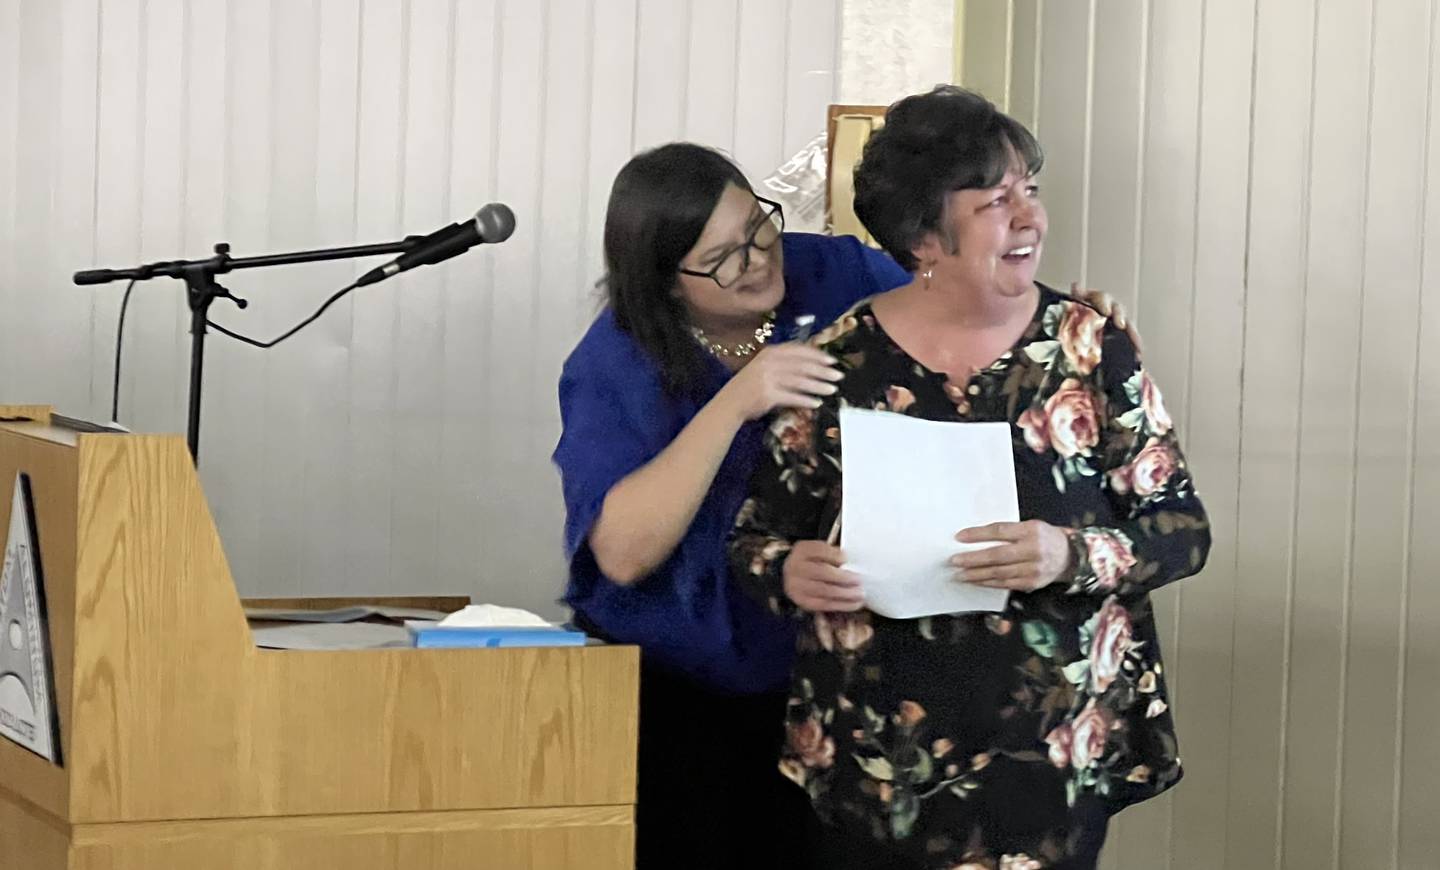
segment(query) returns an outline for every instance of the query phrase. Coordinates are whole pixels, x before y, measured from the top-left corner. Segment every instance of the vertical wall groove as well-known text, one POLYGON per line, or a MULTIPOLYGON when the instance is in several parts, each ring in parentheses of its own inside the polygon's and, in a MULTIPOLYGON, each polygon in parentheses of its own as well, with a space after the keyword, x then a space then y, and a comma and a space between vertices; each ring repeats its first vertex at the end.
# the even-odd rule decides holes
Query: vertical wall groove
MULTIPOLYGON (((591 259, 588 240, 582 220, 577 273, 574 277, 578 303, 582 306, 587 293, 586 289, 594 278, 589 274, 591 259)), ((585 81, 593 83, 595 76, 595 55, 594 34, 596 26, 596 4, 601 0, 586 0, 586 32, 592 37, 586 42, 584 59, 585 81)), ((586 101, 584 108, 585 133, 581 172, 584 177, 590 177, 593 163, 593 128, 595 117, 594 98, 586 101)), ((591 214, 591 185, 584 185, 579 192, 579 211, 582 216, 591 214)), ((738 32, 739 18, 738 11, 736 17, 738 32)), ((737 49, 736 68, 739 61, 737 49)))
POLYGON ((1140 143, 1134 169, 1135 193, 1132 205, 1134 216, 1133 231, 1136 242, 1132 267, 1134 278, 1129 297, 1136 302, 1132 315, 1138 318, 1141 287, 1141 255, 1145 242, 1144 185, 1147 155, 1151 144, 1151 138, 1147 123, 1148 115, 1150 65, 1150 54, 1152 35, 1151 0, 1142 0, 1139 51, 1137 125, 1136 135, 1140 143))
POLYGON ((1428 246, 1440 243, 1440 186, 1435 185, 1440 165, 1440 104, 1439 82, 1440 10, 1432 8, 1427 62, 1429 66, 1424 197, 1425 215, 1417 319, 1417 354, 1411 362, 1416 368, 1410 422, 1409 529, 1406 567, 1409 578, 1404 597, 1405 646, 1400 653, 1405 657, 1402 747, 1405 754, 1400 783, 1399 867, 1422 867, 1440 853, 1440 831, 1433 822, 1440 802, 1440 756, 1429 749, 1440 708, 1440 656, 1435 653, 1434 640, 1440 633, 1440 589, 1433 581, 1440 558, 1440 544, 1432 530, 1433 518, 1440 513, 1440 452, 1432 448, 1440 439, 1440 358, 1431 350, 1440 339, 1440 295, 1440 258, 1429 254, 1428 246))
MULTIPOLYGON (((446 105, 442 160, 451 179, 456 178, 455 155, 455 121, 457 98, 457 43, 458 0, 448 0, 446 15, 447 20, 445 77, 446 105)), ((451 309, 450 299, 454 285, 450 272, 443 272, 439 279, 439 305, 442 313, 438 320, 439 357, 442 369, 441 384, 438 394, 443 398, 446 394, 448 368, 443 362, 450 355, 447 343, 450 339, 449 319, 446 315, 451 309)), ((444 524, 442 520, 442 503, 438 498, 430 501, 429 533, 431 549, 438 553, 444 548, 444 524)), ((447 440, 447 426, 443 419, 432 430, 434 456, 444 457, 447 440)), ((467 209, 476 207, 469 203, 458 204, 452 200, 452 187, 446 186, 442 193, 444 214, 456 214, 458 208, 467 209)))
MULTIPOLYGON (((92 254, 99 249, 100 149, 96 146, 91 168, 93 181, 91 195, 91 217, 90 250, 92 254)), ((92 305, 89 321, 89 331, 92 347, 103 347, 103 329, 96 308, 92 305)), ((95 66, 95 84, 93 122, 95 129, 99 129, 101 117, 101 81, 100 68, 98 62, 95 66)), ((88 400, 93 408, 101 399, 103 391, 97 383, 97 378, 91 376, 88 400)), ((104 4, 98 0, 95 5, 96 29, 97 34, 104 34, 104 4)), ((19 124, 15 124, 16 136, 19 137, 19 124)), ((97 42, 97 56, 101 47, 97 42)), ((17 74, 16 81, 21 80, 17 74)))
POLYGON ((1045 42, 1044 37, 1044 17, 1046 0, 1035 0, 1035 49, 1033 54, 1032 89, 1031 105, 1035 114, 1031 125, 1033 134, 1038 138, 1042 135, 1040 111, 1044 65, 1045 42))
MULTIPOLYGON (((783 0, 784 6, 784 16, 783 37, 781 41, 782 51, 782 81, 788 81, 791 75, 790 54, 787 49, 790 44, 793 25, 794 7, 797 0, 783 0)), ((784 88, 781 99, 782 101, 781 116, 789 115, 789 88, 784 88)), ((783 154, 785 143, 785 131, 783 123, 780 129, 779 149, 783 154)))
MULTIPOLYGON (((1190 217, 1190 240, 1191 257, 1188 265, 1188 314, 1186 322, 1189 327, 1186 355, 1185 371, 1187 375, 1187 389, 1184 396, 1183 419, 1188 423, 1193 417, 1193 391, 1188 385, 1193 381, 1195 369, 1195 350, 1197 337, 1194 332, 1198 299, 1198 263, 1200 255, 1200 236, 1199 225, 1202 166, 1198 157, 1204 142, 1203 107, 1205 92, 1203 73, 1207 34, 1206 20, 1209 2, 1200 0, 1199 25, 1199 71, 1196 77, 1196 89, 1194 105, 1195 127, 1194 152, 1196 156, 1193 189, 1196 193, 1190 217)), ((1182 661, 1188 664, 1182 651, 1189 638, 1184 631, 1184 607, 1177 607, 1175 631, 1171 647, 1181 652, 1182 661)), ((1180 832, 1179 826, 1172 826, 1168 833, 1168 852, 1174 856, 1180 832)), ((1176 716, 1184 711, 1177 700, 1176 716)), ((1179 605, 1185 604, 1184 590, 1179 605)), ((1184 691, 1183 684, 1176 691, 1184 691)))
MULTIPOLYGON (((1406 481, 1402 530, 1400 593, 1401 614, 1397 644, 1399 653, 1397 657, 1395 742, 1392 775, 1394 780, 1391 801, 1394 809, 1391 833, 1391 867, 1400 868, 1405 770, 1404 764, 1407 673, 1407 655, 1410 641, 1408 613, 1411 600, 1412 536, 1416 497, 1415 480, 1417 472, 1417 434, 1420 410, 1419 382, 1423 343, 1423 285, 1428 257, 1425 244, 1428 224, 1428 210, 1423 196, 1418 200, 1419 258, 1414 356, 1411 363, 1410 410, 1405 452, 1406 481)), ((1425 105, 1422 136, 1422 154, 1421 190, 1428 190, 1431 178, 1430 148, 1433 132, 1431 127, 1435 79, 1436 7, 1434 0, 1428 0, 1425 105)))
MULTIPOLYGON (((353 141, 353 189, 356 193, 352 201, 351 225, 348 229, 352 235, 357 236, 362 220, 361 212, 362 200, 358 193, 361 181, 361 144, 365 119, 358 106, 354 116, 353 141)), ((364 81, 365 55, 366 13, 369 6, 369 0, 358 0, 354 70, 357 102, 364 81)), ((347 332, 352 342, 357 330, 356 307, 353 303, 343 311, 348 321, 347 332)), ((347 352, 345 363, 345 383, 352 383, 355 376, 355 354, 347 352)), ((348 400, 345 404, 346 430, 349 431, 356 421, 354 402, 348 400)), ((351 457, 348 451, 350 444, 347 438, 347 464, 351 457)))
MULTIPOLYGON (((1192 252, 1189 283, 1190 303, 1188 322, 1192 329, 1188 346, 1188 358, 1186 368, 1192 379, 1195 371, 1195 357, 1196 337, 1193 331, 1196 315, 1198 295, 1197 277, 1200 254, 1199 233, 1200 200, 1198 193, 1202 188, 1202 163, 1197 159, 1193 189, 1197 192, 1191 226, 1193 234, 1190 243, 1192 252)), ((1200 0, 1199 49, 1200 73, 1197 77, 1197 87, 1195 101, 1195 125, 1196 135, 1194 147, 1195 153, 1201 153, 1204 143, 1204 123, 1205 81, 1204 74, 1207 38, 1208 34, 1207 19, 1209 7, 1208 0, 1200 0)), ((1192 401, 1193 391, 1187 391, 1184 417, 1188 422, 1192 417, 1193 405, 1192 401)))
MULTIPOLYGON (((190 100, 182 93, 182 120, 181 127, 182 157, 180 168, 179 201, 175 203, 176 214, 183 215, 190 196, 191 165, 187 157, 193 139, 193 112, 190 100)), ((181 69, 186 82, 191 81, 190 73, 193 60, 193 44, 190 38, 192 17, 190 4, 184 3, 182 7, 181 35, 181 69)), ((172 385, 170 407, 178 409, 187 407, 183 378, 171 378, 172 385)), ((175 310, 172 325, 177 345, 182 344, 188 336, 184 309, 175 310)), ((176 241, 183 247, 186 240, 183 218, 179 237, 176 241)))
MULTIPOLYGON (((1294 427, 1297 434, 1295 455, 1291 470, 1292 478, 1291 503, 1297 507, 1290 519, 1282 645, 1283 655, 1281 664, 1279 753, 1276 759, 1278 787, 1273 861, 1276 867, 1282 867, 1287 820, 1288 764, 1289 737, 1291 725, 1291 673, 1294 644, 1296 585, 1299 561, 1299 506, 1301 501, 1303 456, 1299 441, 1304 430, 1304 376, 1297 379, 1294 401, 1294 427)), ((1301 254, 1299 264, 1301 310, 1309 309, 1310 287, 1308 264, 1310 260, 1311 190, 1314 176, 1314 154, 1316 85, 1319 51, 1319 10, 1311 3, 1310 70, 1306 113, 1307 117, 1302 176, 1305 182, 1302 192, 1302 205, 1300 219, 1301 254)), ((1301 321, 1299 359, 1306 360, 1309 335, 1301 321)))
MULTIPOLYGON (((684 50, 683 59, 680 64, 680 69, 687 71, 691 68, 691 43, 692 23, 694 16, 694 6, 695 0, 672 0, 672 2, 682 2, 684 10, 682 32, 687 37, 683 40, 684 50)), ((677 92, 679 107, 680 130, 688 129, 690 105, 689 94, 687 88, 679 88, 677 92)), ((684 79, 688 83, 689 79, 688 74, 684 79)))
MULTIPOLYGON (((630 148, 635 151, 638 135, 636 124, 639 116, 639 112, 632 112, 630 126, 630 148)), ((641 30, 643 4, 636 1, 634 16, 634 33, 639 34, 641 30)), ((632 77, 631 105, 636 107, 639 103, 639 74, 632 77)), ((637 38, 634 43, 633 67, 638 70, 642 51, 642 42, 637 38)), ((497 84, 500 77, 496 76, 497 84)))
POLYGON ((1084 122, 1082 142, 1081 196, 1082 208, 1080 226, 1080 259, 1078 279, 1082 286, 1089 286, 1090 220, 1094 127, 1096 30, 1096 0, 1087 0, 1084 105, 1084 122))
MULTIPOLYGON (((1349 517, 1341 615, 1339 688, 1337 700, 1341 727, 1337 731, 1336 756, 1335 809, 1332 838, 1335 870, 1340 870, 1343 844, 1345 795, 1344 780, 1344 766, 1350 658, 1351 620, 1354 572, 1356 514, 1360 466, 1360 421, 1361 399, 1357 389, 1352 414, 1351 486, 1348 499, 1349 517)), ((1378 2, 1371 0, 1369 63, 1367 73, 1366 148, 1363 174, 1362 203, 1369 204, 1373 143, 1373 120, 1375 96, 1375 57, 1378 2)), ((1361 304, 1355 326, 1357 349, 1354 380, 1358 384, 1363 376, 1364 326, 1364 295, 1369 289, 1361 283, 1361 304)), ((1362 230, 1359 255, 1362 275, 1368 258, 1369 236, 1362 230)), ((1362 218, 1362 227, 1368 228, 1368 211, 1362 218)))
MULTIPOLYGON (((1015 61, 1014 49, 1015 37, 1015 0, 1006 0, 1005 7, 1006 14, 1005 31, 1006 36, 1003 99, 1003 104, 1009 112, 1012 104, 1013 69, 1015 61)), ((962 14, 957 6, 957 17, 962 14)))

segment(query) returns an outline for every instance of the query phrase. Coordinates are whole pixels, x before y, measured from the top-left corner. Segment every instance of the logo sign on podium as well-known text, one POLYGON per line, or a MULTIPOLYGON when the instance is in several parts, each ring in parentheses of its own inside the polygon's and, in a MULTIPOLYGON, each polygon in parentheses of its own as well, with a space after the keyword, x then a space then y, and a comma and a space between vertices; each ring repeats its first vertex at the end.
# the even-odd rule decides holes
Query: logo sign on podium
POLYGON ((58 715, 55 704, 43 582, 29 478, 21 472, 16 479, 0 584, 0 735, 54 763, 61 764, 58 715))

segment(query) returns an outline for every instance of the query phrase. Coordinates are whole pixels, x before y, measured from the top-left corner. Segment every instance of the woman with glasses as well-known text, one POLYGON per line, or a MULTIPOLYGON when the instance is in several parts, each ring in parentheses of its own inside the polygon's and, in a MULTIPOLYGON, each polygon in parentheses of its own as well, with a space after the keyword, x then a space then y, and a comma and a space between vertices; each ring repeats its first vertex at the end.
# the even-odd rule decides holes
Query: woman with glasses
POLYGON ((738 167, 716 151, 692 144, 668 144, 634 157, 618 174, 609 200, 604 237, 607 304, 565 363, 559 389, 563 429, 555 454, 567 508, 565 543, 570 566, 565 599, 588 634, 642 648, 637 826, 637 868, 790 868, 806 866, 811 813, 805 795, 776 771, 795 639, 792 628, 731 586, 725 541, 760 455, 764 418, 777 408, 814 408, 835 392, 840 375, 831 356, 792 339, 802 315, 823 327, 861 299, 908 283, 911 277, 891 259, 851 238, 784 233, 781 207, 755 195, 738 167))

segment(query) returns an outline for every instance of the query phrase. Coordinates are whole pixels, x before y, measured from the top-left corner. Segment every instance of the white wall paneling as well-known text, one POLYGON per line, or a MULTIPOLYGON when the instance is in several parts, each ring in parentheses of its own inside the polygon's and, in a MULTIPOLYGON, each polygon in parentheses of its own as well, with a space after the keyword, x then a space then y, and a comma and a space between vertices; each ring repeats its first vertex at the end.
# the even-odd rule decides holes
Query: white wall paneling
POLYGON ((1437 4, 1400 0, 970 0, 987 32, 965 32, 965 47, 994 41, 995 22, 1006 22, 1005 52, 966 53, 966 74, 1035 128, 1050 157, 1041 183, 1052 215, 1044 274, 1055 284, 1081 279, 1119 296, 1137 314, 1150 366, 1164 385, 1215 527, 1215 545, 1205 574, 1158 595, 1187 779, 1171 795, 1120 815, 1104 863, 1111 868, 1397 868, 1432 868, 1440 851, 1440 758, 1427 745, 1440 709, 1440 594, 1431 580, 1440 570, 1440 545, 1426 522, 1440 510, 1440 372, 1429 349, 1440 336, 1437 278, 1437 4))
MULTIPOLYGON (((677 138, 705 142, 733 152, 753 177, 764 177, 821 129, 836 87, 841 3, 829 0, 0 0, 0 397, 51 402, 67 413, 106 419, 121 285, 75 289, 67 278, 77 268, 206 255, 214 242, 229 241, 236 256, 384 240, 433 229, 494 200, 511 204, 520 226, 509 242, 357 292, 287 343, 265 352, 212 335, 208 342, 201 470, 237 581, 247 595, 455 591, 554 612, 563 577, 558 482, 547 457, 559 430, 554 386, 561 361, 596 311, 604 206, 615 171, 636 150, 677 138)), ((189 336, 180 286, 164 281, 138 285, 130 308, 120 417, 139 430, 183 431, 189 336)), ((272 339, 373 263, 329 263, 226 275, 224 284, 253 303, 245 312, 220 301, 213 319, 259 339, 272 339)))

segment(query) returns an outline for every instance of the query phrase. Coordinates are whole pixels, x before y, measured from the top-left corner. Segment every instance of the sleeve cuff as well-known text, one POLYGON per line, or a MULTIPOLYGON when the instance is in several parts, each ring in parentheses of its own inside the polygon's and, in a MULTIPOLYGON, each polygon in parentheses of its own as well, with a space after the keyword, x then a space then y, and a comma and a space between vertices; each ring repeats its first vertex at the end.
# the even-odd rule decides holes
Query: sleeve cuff
POLYGON ((767 568, 765 582, 768 593, 767 605, 771 612, 782 618, 793 621, 803 620, 808 614, 802 610, 785 594, 783 569, 791 548, 787 545, 784 553, 774 559, 767 568))
POLYGON ((1071 570, 1067 592, 1072 595, 1088 595, 1098 591, 1099 579, 1090 559, 1089 549, 1084 529, 1071 529, 1067 536, 1071 554, 1071 570))

